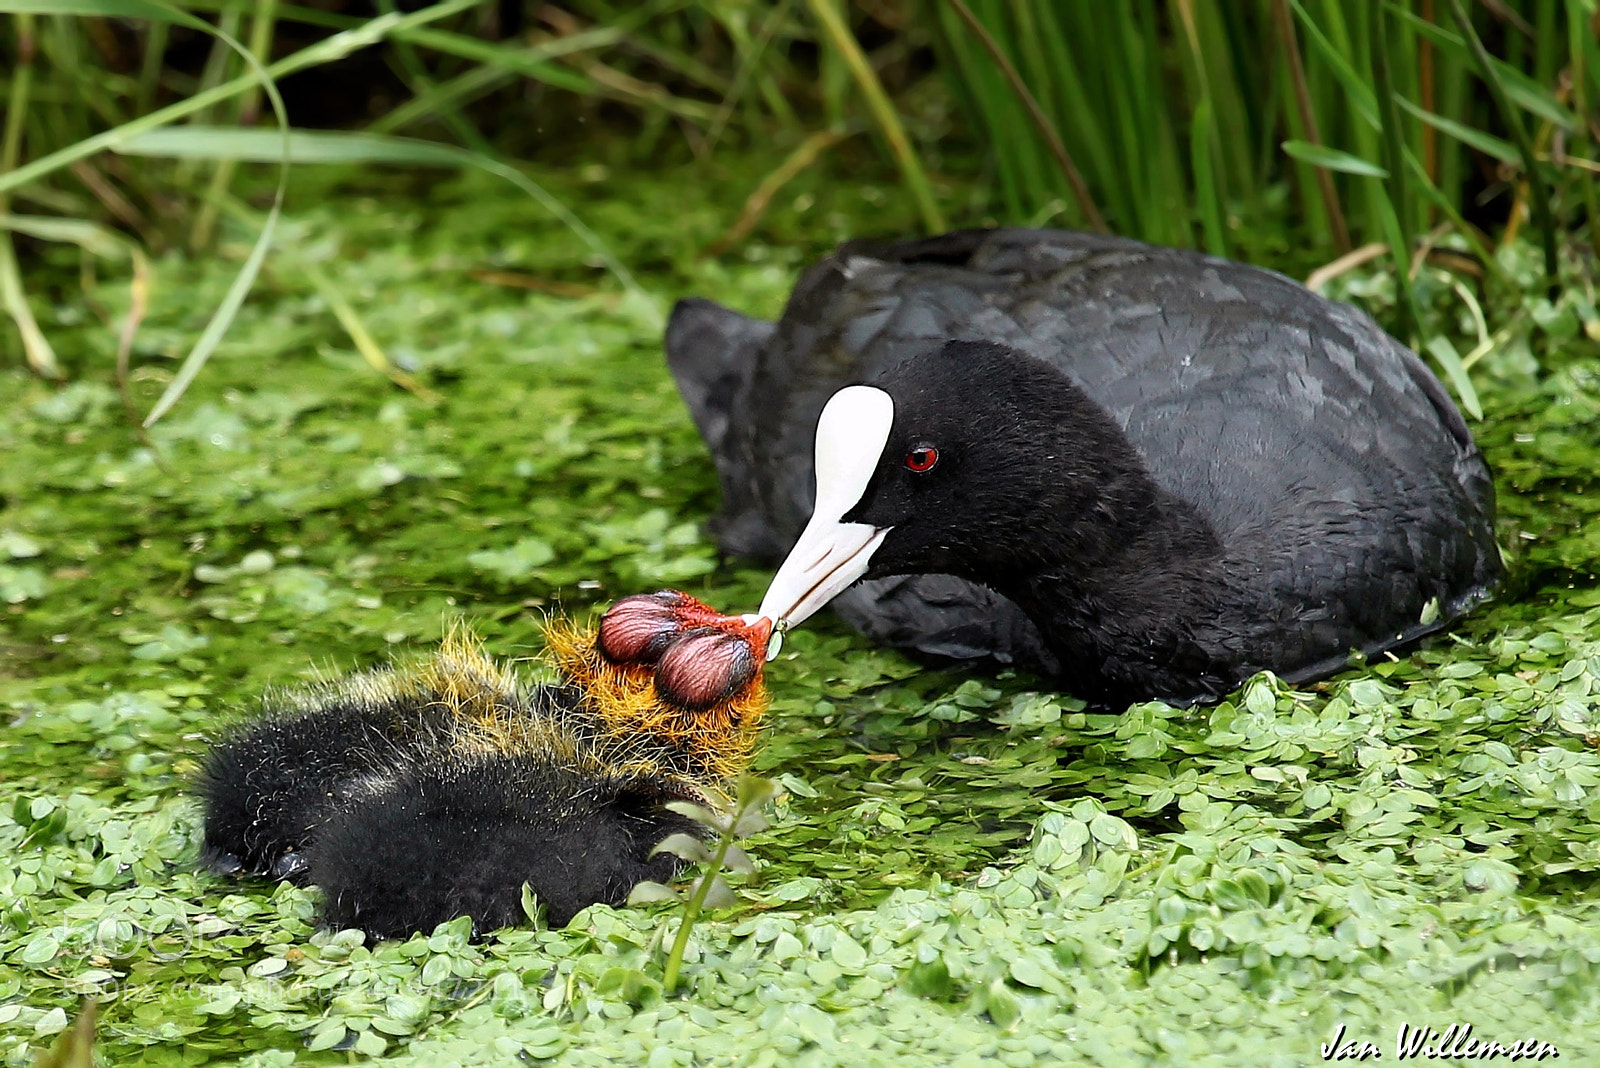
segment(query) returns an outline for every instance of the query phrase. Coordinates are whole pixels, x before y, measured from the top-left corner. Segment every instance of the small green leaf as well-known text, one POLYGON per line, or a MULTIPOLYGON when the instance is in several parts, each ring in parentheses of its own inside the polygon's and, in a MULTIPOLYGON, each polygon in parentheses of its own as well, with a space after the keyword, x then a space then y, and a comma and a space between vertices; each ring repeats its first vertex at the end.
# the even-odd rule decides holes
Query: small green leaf
POLYGON ((541 538, 531 536, 523 538, 508 548, 499 550, 481 550, 468 555, 468 562, 478 569, 489 572, 502 579, 511 580, 523 579, 531 575, 539 568, 551 562, 556 556, 554 548, 549 542, 541 538))
POLYGON ((654 881, 642 881, 633 887, 628 896, 626 903, 631 906, 681 900, 679 892, 670 887, 654 881))
POLYGON ((855 972, 863 968, 867 961, 867 954, 864 948, 846 933, 840 932, 835 939, 831 948, 831 955, 834 961, 847 972, 855 972))
POLYGON ((342 1022, 335 1022, 319 1028, 306 1043, 307 1049, 314 1052, 331 1049, 344 1041, 348 1031, 342 1022))
MULTIPOLYGON (((730 908, 739 903, 737 897, 719 873, 712 876, 703 901, 704 907, 710 909, 730 908)), ((691 897, 702 884, 705 878, 703 875, 692 882, 688 892, 691 897)))
POLYGON ((683 833, 675 833, 664 839, 651 850, 649 855, 653 856, 663 853, 669 853, 689 862, 703 862, 711 860, 712 854, 705 842, 694 836, 683 833))
POLYGON ((659 1003, 661 996, 661 983, 635 968, 612 967, 602 974, 595 988, 597 993, 614 997, 632 1004, 643 1007, 659 1003))
POLYGON ((919 997, 940 1001, 956 1001, 961 995, 952 979, 948 965, 942 955, 935 957, 930 961, 915 964, 903 974, 902 985, 910 993, 919 997))
POLYGON ((723 833, 729 828, 730 820, 722 814, 688 801, 676 800, 666 803, 663 807, 719 833, 723 833))
POLYGON ((1021 1002, 1003 979, 996 978, 985 991, 984 1010, 995 1024, 1003 1030, 1010 1030, 1016 1026, 1021 1018, 1021 1002))
POLYGON ((545 911, 544 906, 539 900, 531 885, 525 882, 521 888, 520 903, 523 914, 536 929, 545 927, 545 911))
POLYGON ((811 877, 801 877, 788 881, 771 891, 771 896, 781 901, 794 902, 804 900, 815 894, 821 885, 821 880, 811 877))
POLYGON ((1388 178, 1388 172, 1385 168, 1349 153, 1322 145, 1296 140, 1287 140, 1280 145, 1286 154, 1302 162, 1334 171, 1375 178, 1388 178))
POLYGON ((736 838, 744 838, 768 829, 769 824, 763 811, 758 807, 743 810, 735 820, 729 833, 736 838))
POLYGON ((726 870, 740 874, 751 875, 756 871, 754 862, 747 852, 737 845, 730 843, 727 847, 724 857, 723 866, 726 870))
POLYGON ((779 792, 778 784, 769 779, 749 774, 742 774, 738 780, 736 794, 736 806, 740 811, 759 807, 774 798, 779 792))
POLYGON ((1474 419, 1480 420, 1484 417, 1477 393, 1463 362, 1452 343, 1442 335, 1436 334, 1426 339, 1425 347, 1447 374, 1463 407, 1474 419))

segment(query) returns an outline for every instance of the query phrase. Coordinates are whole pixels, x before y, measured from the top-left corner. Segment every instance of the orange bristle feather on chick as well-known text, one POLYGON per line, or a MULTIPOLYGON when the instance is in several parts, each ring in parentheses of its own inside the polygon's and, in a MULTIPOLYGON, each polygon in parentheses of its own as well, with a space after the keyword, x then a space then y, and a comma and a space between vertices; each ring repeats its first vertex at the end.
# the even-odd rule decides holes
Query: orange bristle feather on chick
POLYGON ((559 671, 585 694, 586 707, 616 735, 648 735, 665 745, 689 776, 720 781, 734 776, 748 761, 768 699, 760 676, 772 622, 724 616, 695 599, 674 590, 624 598, 611 607, 594 630, 582 630, 557 620, 546 629, 546 642, 559 671))

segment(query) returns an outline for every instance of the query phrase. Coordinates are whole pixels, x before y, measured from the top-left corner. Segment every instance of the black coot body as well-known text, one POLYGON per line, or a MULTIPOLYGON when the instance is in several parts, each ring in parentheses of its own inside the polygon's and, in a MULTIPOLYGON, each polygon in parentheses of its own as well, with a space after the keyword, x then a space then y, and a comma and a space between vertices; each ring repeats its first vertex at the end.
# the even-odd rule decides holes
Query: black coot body
POLYGON ((1298 683, 1337 671, 1355 649, 1372 655, 1438 629, 1487 596, 1501 578, 1490 475, 1459 411, 1421 360, 1356 309, 1320 298, 1282 275, 1210 257, 1096 234, 1017 229, 961 232, 905 243, 850 242, 803 274, 778 324, 751 319, 698 299, 679 303, 666 334, 668 362, 717 464, 725 508, 713 526, 725 550, 776 560, 794 544, 813 509, 813 438, 821 410, 839 388, 865 382, 894 397, 894 427, 873 480, 847 520, 895 527, 872 557, 866 579, 833 600, 842 617, 877 640, 951 658, 990 657, 1054 675, 1086 698, 1214 700, 1262 668, 1298 683), (899 462, 930 433, 941 442, 943 488, 908 476, 899 462))

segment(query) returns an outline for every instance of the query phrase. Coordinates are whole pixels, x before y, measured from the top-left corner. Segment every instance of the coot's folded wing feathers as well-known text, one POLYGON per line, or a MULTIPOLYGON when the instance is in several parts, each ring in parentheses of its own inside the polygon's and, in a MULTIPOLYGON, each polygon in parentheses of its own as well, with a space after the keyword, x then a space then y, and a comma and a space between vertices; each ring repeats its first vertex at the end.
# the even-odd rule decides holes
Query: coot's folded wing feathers
POLYGON ((1003 231, 996 250, 973 259, 1005 270, 1031 263, 1027 282, 1012 291, 1007 309, 1032 335, 1021 347, 1058 365, 1119 423, 1162 488, 1197 507, 1231 548, 1241 569, 1267 568, 1281 599, 1264 606, 1258 621, 1314 649, 1324 631, 1365 634, 1369 652, 1412 638, 1428 603, 1437 598, 1441 624, 1482 598, 1500 573, 1499 558, 1483 518, 1493 513, 1492 484, 1461 414, 1418 358, 1354 308, 1328 303, 1280 274, 1164 249, 1072 238, 1037 242, 1003 231), (1344 550, 1319 561, 1304 547, 1338 543, 1344 550), (1322 476, 1283 480, 1285 466, 1322 476), (1370 439, 1351 435, 1351 425, 1375 427, 1370 439), (1325 486, 1360 487, 1360 492, 1328 495, 1325 486), (1354 559, 1361 562, 1358 574, 1342 573, 1354 559), (1397 628, 1397 611, 1412 622, 1397 628))
POLYGON ((930 656, 958 660, 988 659, 1047 675, 1059 674, 1061 666, 1031 619, 1009 599, 990 589, 950 575, 927 574, 862 581, 830 602, 840 617, 867 637, 893 647, 913 649, 930 656))
POLYGON ((720 542, 731 552, 766 557, 781 553, 787 544, 779 544, 761 509, 758 488, 763 480, 749 452, 750 386, 761 352, 775 329, 772 323, 747 317, 703 299, 688 299, 675 305, 664 340, 668 363, 681 394, 716 463, 724 508, 714 525, 720 542))

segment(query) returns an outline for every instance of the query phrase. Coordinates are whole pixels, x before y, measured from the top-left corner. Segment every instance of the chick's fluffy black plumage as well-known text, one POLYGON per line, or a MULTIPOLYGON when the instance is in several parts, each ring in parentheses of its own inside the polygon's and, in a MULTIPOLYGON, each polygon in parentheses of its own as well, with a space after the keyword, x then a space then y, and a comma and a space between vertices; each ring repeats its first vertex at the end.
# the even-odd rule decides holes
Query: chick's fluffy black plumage
POLYGON ((693 823, 660 808, 661 797, 642 793, 624 777, 592 778, 547 763, 537 757, 494 755, 406 769, 376 788, 361 804, 339 807, 322 826, 308 852, 307 877, 325 892, 324 919, 331 927, 359 927, 382 937, 418 930, 459 915, 470 915, 480 932, 522 922, 521 886, 526 882, 544 905, 549 923, 562 925, 595 901, 619 905, 639 881, 672 879, 676 869, 671 855, 648 856, 655 844, 674 831, 693 832, 693 823))
POLYGON ((670 855, 650 856, 653 845, 674 832, 696 833, 698 826, 662 806, 672 799, 706 800, 696 785, 654 759, 649 746, 610 736, 584 706, 584 693, 570 685, 525 686, 459 641, 419 669, 370 672, 269 699, 263 716, 228 733, 205 757, 197 789, 205 812, 202 860, 215 872, 255 874, 318 885, 324 892, 323 920, 333 927, 359 927, 376 937, 403 936, 467 914, 479 933, 522 921, 524 883, 544 906, 548 923, 562 925, 593 903, 621 904, 638 881, 672 879, 679 863, 670 855))

